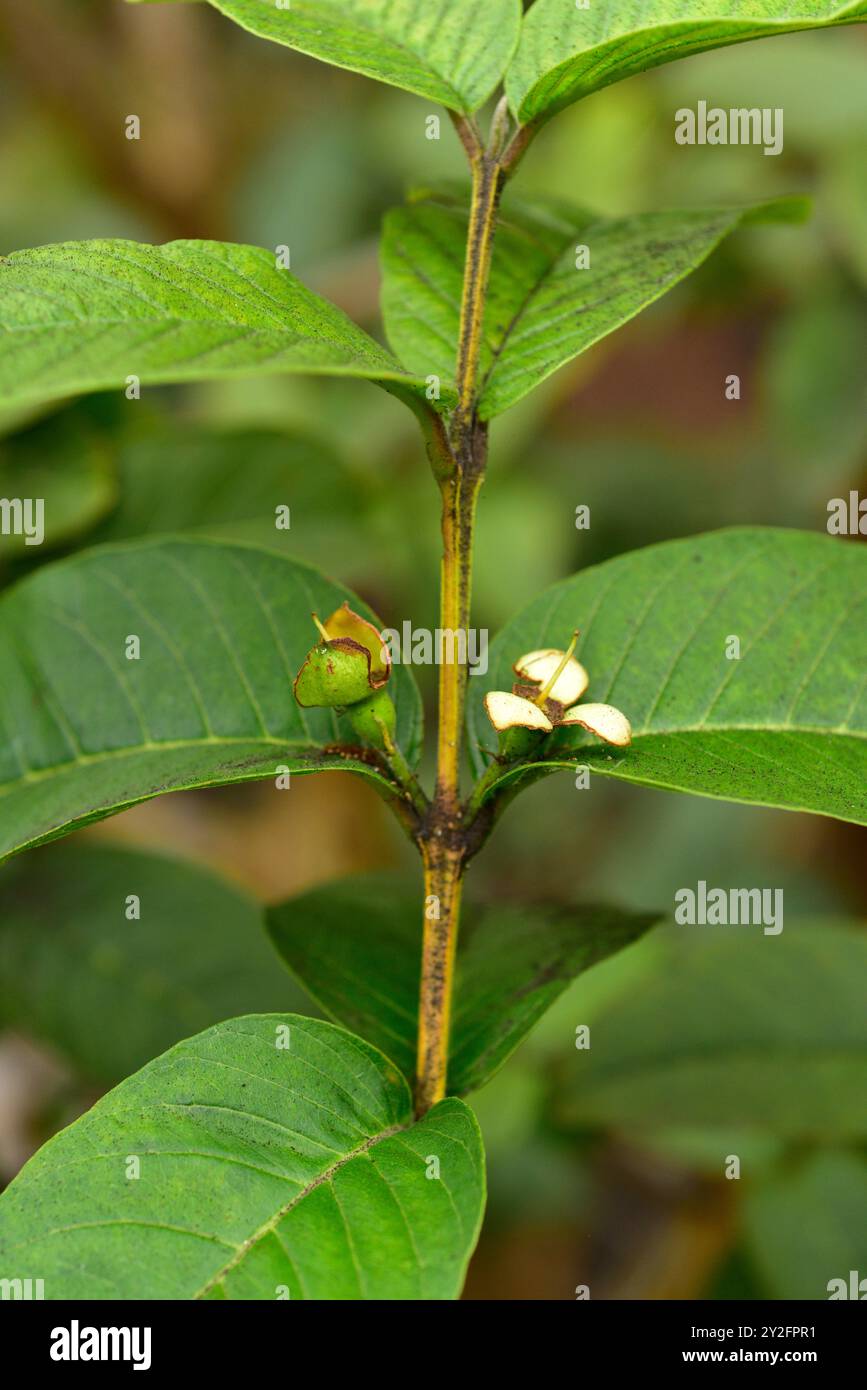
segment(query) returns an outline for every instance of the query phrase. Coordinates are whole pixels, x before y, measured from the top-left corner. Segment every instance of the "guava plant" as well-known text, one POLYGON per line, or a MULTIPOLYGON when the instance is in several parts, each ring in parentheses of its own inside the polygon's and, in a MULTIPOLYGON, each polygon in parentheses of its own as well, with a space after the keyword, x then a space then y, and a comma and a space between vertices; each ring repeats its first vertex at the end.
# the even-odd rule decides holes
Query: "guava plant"
POLYGON ((751 527, 657 545, 578 574, 531 602, 494 640, 488 674, 467 681, 475 507, 487 466, 489 424, 558 369, 656 301, 743 224, 794 217, 798 200, 610 218, 556 201, 516 197, 508 186, 539 130, 566 105, 660 63, 743 40, 867 19, 866 0, 646 0, 535 0, 209 0, 251 33, 445 106, 467 156, 472 191, 425 189, 387 216, 382 243, 383 315, 390 351, 298 281, 275 250, 196 240, 156 246, 104 239, 16 251, 0 260, 0 384, 4 409, 35 409, 81 393, 260 374, 315 373, 366 380, 397 397, 416 417, 442 505, 441 622, 435 786, 421 785, 421 700, 409 665, 389 659, 381 618, 339 584, 262 546, 178 537, 108 545, 35 570, 0 602, 0 855, 9 857, 165 792, 339 769, 367 781, 388 804, 420 855, 425 881, 416 902, 340 885, 317 893, 315 913, 292 901, 268 913, 271 940, 333 1023, 282 1013, 235 1017, 179 1043, 120 1084, 36 1154, 0 1200, 0 1275, 44 1279, 46 1298, 449 1298, 458 1296, 483 1216, 486 1177, 479 1129, 463 1096, 485 1084, 572 977, 638 938, 653 919, 603 909, 540 910, 527 921, 491 911, 458 949, 462 881, 469 866, 520 791, 558 769, 867 823, 867 686, 863 614, 867 561, 861 547, 824 535, 751 527))

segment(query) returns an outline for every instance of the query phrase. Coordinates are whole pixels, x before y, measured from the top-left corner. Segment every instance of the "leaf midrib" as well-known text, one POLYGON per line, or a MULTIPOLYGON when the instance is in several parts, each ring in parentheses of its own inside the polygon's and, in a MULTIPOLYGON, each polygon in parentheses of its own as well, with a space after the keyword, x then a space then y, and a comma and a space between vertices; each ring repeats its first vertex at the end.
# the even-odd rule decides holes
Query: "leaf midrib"
POLYGON ((834 726, 815 726, 788 723, 784 724, 750 722, 746 723, 703 723, 692 725, 653 726, 639 729, 634 733, 634 741, 655 736, 694 733, 754 732, 759 733, 766 732, 782 734, 812 734, 824 736, 832 735, 867 739, 867 730, 856 730, 845 724, 834 726))
MULTIPOLYGON (((552 771, 573 771, 577 758, 590 752, 605 752, 602 746, 583 744, 570 751, 542 758, 535 763, 528 763, 506 771, 490 789, 489 795, 503 785, 534 774, 538 778, 552 771)), ((736 725, 727 729, 706 727, 648 731, 634 736, 632 748, 643 740, 649 742, 656 738, 677 736, 682 733, 718 733, 739 731, 754 733, 775 732, 798 735, 802 734, 817 735, 825 738, 836 731, 825 728, 780 728, 736 725)), ((655 778, 649 779, 629 772, 629 754, 621 762, 591 763, 591 770, 601 776, 625 777, 636 784, 672 790, 683 790, 680 781, 661 782, 655 778)), ((831 815, 836 819, 847 819, 838 812, 829 813, 807 804, 786 806, 787 810, 800 810, 810 814, 831 815)), ((696 794, 715 800, 732 800, 729 796, 710 789, 696 794)), ((865 741, 867 733, 847 729, 843 737, 865 741)), ((750 800, 747 804, 780 809, 775 801, 750 800)), ((839 768, 839 772, 854 776, 854 770, 839 768)), ((858 820, 852 820, 852 824, 864 824, 858 820)))
MULTIPOLYGON (((867 740, 867 730, 859 730, 845 724, 834 726, 815 726, 800 724, 762 724, 751 722, 747 723, 718 723, 645 727, 633 730, 632 748, 641 741, 659 737, 686 734, 732 733, 737 732, 827 736, 854 738, 860 741, 867 740)), ((605 751, 601 745, 586 743, 575 746, 574 750, 559 750, 570 766, 573 761, 572 753, 586 752, 589 748, 595 751, 605 751)), ((541 758, 540 763, 556 760, 541 758)))
MULTIPOLYGON (((311 343, 318 347, 336 348, 347 352, 347 345, 336 339, 309 336, 291 329, 289 325, 269 327, 245 324, 233 319, 164 317, 155 314, 124 318, 90 317, 79 319, 57 319, 43 324, 18 326, 2 324, 3 332, 11 335, 16 333, 36 335, 43 333, 51 334, 57 329, 79 329, 91 326, 125 328, 139 324, 159 324, 162 330, 177 328, 235 329, 242 330, 244 337, 277 338, 282 342, 281 350, 287 350, 297 344, 305 345, 311 343)), ((381 362, 375 354, 370 355, 370 365, 379 367, 388 377, 403 381, 418 381, 397 362, 389 363, 384 349, 380 349, 385 360, 381 362)), ((351 370, 348 366, 329 366, 329 375, 351 370)), ((367 365, 367 358, 353 348, 354 359, 367 365)), ((371 340, 372 345, 378 349, 380 345, 371 340)))
POLYGON ((533 283, 502 333, 499 344, 492 349, 492 357, 479 388, 478 394, 480 403, 484 400, 493 375, 510 341, 513 334, 535 298, 554 273, 572 240, 571 233, 563 248, 556 257, 552 257, 544 273, 533 283))
POLYGON ((392 1126, 367 1139, 353 1150, 342 1156, 310 1182, 279 1209, 272 1218, 262 1224, 236 1251, 235 1255, 198 1290, 192 1295, 192 1299, 200 1299, 224 1279, 231 1270, 241 1263, 260 1240, 272 1233, 284 1218, 315 1189, 326 1183, 330 1183, 337 1172, 356 1158, 365 1154, 382 1142, 410 1128, 410 1122, 392 1126))
MULTIPOLYGON (((22 776, 0 787, 0 807, 4 798, 43 780, 116 758, 133 757, 142 752, 199 748, 210 743, 245 746, 254 743, 281 748, 286 753, 298 747, 310 760, 311 764, 292 769, 293 775, 302 776, 318 771, 348 772, 366 776, 392 789, 381 772, 352 753, 330 752, 318 746, 298 745, 276 739, 251 736, 235 739, 214 738, 194 740, 187 743, 157 743, 149 746, 110 750, 103 754, 91 755, 54 767, 42 769, 28 777, 22 776)), ((107 813, 112 814, 170 792, 201 789, 231 784, 235 782, 261 780, 272 775, 272 770, 247 769, 242 776, 228 778, 224 767, 214 781, 208 773, 202 781, 194 772, 188 773, 178 785, 163 786, 117 800, 67 819, 62 824, 29 835, 27 839, 4 850, 0 846, 0 865, 14 855, 45 842, 46 836, 53 840, 87 823, 94 818, 101 819, 107 813)))
MULTIPOLYGON (((564 232, 564 242, 561 250, 550 261, 544 272, 529 288, 520 305, 503 331, 498 346, 491 349, 492 357, 479 388, 479 400, 483 406, 489 391, 493 392, 497 386, 496 373, 502 361, 507 359, 507 350, 521 326, 532 311, 534 302, 556 274, 576 235, 589 236, 598 227, 605 229, 633 219, 625 218, 597 218, 585 226, 571 230, 567 238, 564 232)), ((603 294, 578 311, 579 317, 608 303, 611 295, 603 294)), ((512 380, 520 381, 526 373, 526 366, 522 366, 520 352, 512 365, 512 380)), ((743 214, 731 209, 719 209, 721 214, 730 213, 728 231, 734 230, 743 214)), ((672 242, 678 249, 691 244, 695 234, 691 233, 672 242)), ((534 328, 534 334, 548 333, 556 318, 534 328)), ((599 336, 582 351, 587 351, 610 334, 610 330, 599 336)), ((570 318, 572 311, 568 310, 560 315, 560 321, 570 318)), ((617 277, 609 274, 605 280, 617 284, 617 277)), ((716 246, 728 232, 724 228, 717 241, 716 246)), ((568 303, 568 295, 561 302, 568 303)), ((683 279, 686 272, 678 278, 683 279)))
POLYGON ((86 754, 63 763, 32 770, 8 782, 0 784, 0 799, 18 789, 24 784, 36 783, 50 777, 81 767, 89 766, 113 759, 135 756, 139 753, 173 751, 198 748, 211 745, 225 745, 229 746, 253 744, 278 747, 286 750, 295 749, 320 757, 341 757, 339 751, 329 753, 319 745, 303 743, 299 741, 252 733, 245 736, 230 737, 214 736, 180 740, 135 744, 95 754, 86 754))

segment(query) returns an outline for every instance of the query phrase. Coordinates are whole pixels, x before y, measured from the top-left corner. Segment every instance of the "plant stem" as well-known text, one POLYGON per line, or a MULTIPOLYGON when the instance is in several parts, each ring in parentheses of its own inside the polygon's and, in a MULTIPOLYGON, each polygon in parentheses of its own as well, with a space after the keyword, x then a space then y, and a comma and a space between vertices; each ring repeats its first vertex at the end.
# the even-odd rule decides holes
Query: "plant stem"
MULTIPOLYGON (((460 798, 461 751, 467 672, 456 643, 450 649, 454 660, 442 660, 439 669, 438 765, 435 794, 422 842, 425 879, 425 907, 420 990, 416 1096, 416 1114, 421 1115, 445 1096, 448 1055, 450 1011, 465 855, 460 798)), ((468 633, 471 595, 471 564, 476 500, 482 478, 466 477, 459 468, 454 477, 441 484, 443 499, 443 546, 440 624, 443 632, 468 633)))
POLYGON ((475 402, 480 351, 484 322, 484 310, 490 275, 496 220, 505 177, 500 164, 482 153, 472 162, 473 186, 464 279, 457 370, 458 406, 454 427, 458 447, 467 440, 460 438, 472 432, 471 418, 475 402))
POLYGON ((423 847, 425 896, 422 975, 420 995, 416 1092, 415 1096, 416 1114, 422 1116, 445 1095, 451 1006, 463 873, 463 856, 461 850, 452 848, 435 837, 423 847))
MULTIPOLYGON (((494 233, 503 180, 498 164, 481 151, 472 158, 473 187, 464 278, 457 367, 458 404, 451 430, 451 445, 455 466, 440 482, 442 501, 441 629, 468 638, 471 602, 472 563, 476 506, 487 460, 487 430, 475 419, 475 401, 486 297, 490 275, 494 233)), ((467 672, 465 662, 440 664, 438 760, 436 802, 452 816, 458 807, 460 792, 460 760, 467 672)))
POLYGON ((471 604, 472 566, 476 505, 483 478, 484 452, 480 460, 474 454, 474 463, 480 464, 480 471, 468 472, 459 466, 454 476, 441 482, 442 508, 442 541, 440 627, 443 633, 456 634, 449 650, 448 637, 444 642, 443 658, 439 667, 439 702, 437 780, 434 804, 451 813, 457 812, 460 798, 461 751, 467 675, 466 663, 459 661, 461 637, 468 643, 471 604))
POLYGON ((422 841, 425 877, 425 911, 420 994, 416 1092, 416 1113, 422 1115, 446 1094, 450 1012, 463 876, 467 854, 461 803, 460 779, 467 673, 475 512, 487 458, 487 431, 475 415, 479 363, 495 226, 504 177, 497 160, 466 141, 474 178, 464 281, 457 369, 458 402, 449 437, 454 467, 439 475, 442 504, 442 546, 440 624, 443 633, 452 635, 451 660, 442 659, 439 669, 439 707, 436 791, 422 841))

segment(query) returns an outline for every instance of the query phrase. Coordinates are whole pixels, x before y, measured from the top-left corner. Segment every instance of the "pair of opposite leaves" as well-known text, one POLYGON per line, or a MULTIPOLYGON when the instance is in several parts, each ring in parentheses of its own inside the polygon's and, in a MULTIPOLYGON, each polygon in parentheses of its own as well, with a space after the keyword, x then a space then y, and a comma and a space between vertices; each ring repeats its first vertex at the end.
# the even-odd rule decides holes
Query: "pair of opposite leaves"
MULTIPOLYGON (((272 252, 211 242, 180 242, 153 248, 115 240, 75 243, 15 253, 1 261, 4 343, 0 343, 0 392, 9 406, 41 404, 70 395, 122 386, 129 371, 152 385, 264 371, 313 371, 368 378, 407 400, 416 410, 427 399, 431 375, 441 380, 441 410, 453 405, 454 346, 458 330, 443 307, 455 294, 448 263, 465 242, 464 211, 428 203, 399 211, 386 226, 384 311, 390 342, 404 366, 337 310, 274 267, 272 252), (425 293, 433 263, 440 293, 433 309, 425 293), (443 253, 444 234, 450 253, 444 266, 431 258, 443 253)), ((215 7, 253 33, 469 112, 479 107, 504 75, 513 112, 520 121, 539 121, 572 100, 639 70, 690 53, 760 36, 867 19, 867 0, 794 0, 705 0, 699 7, 669 0, 649 0, 640 7, 615 0, 580 8, 570 0, 537 0, 522 18, 521 0, 440 0, 433 6, 405 0, 209 0, 215 7)), ((778 204, 760 208, 660 214, 611 221, 542 206, 533 213, 513 208, 498 240, 491 286, 491 321, 510 324, 508 345, 498 339, 493 361, 483 352, 479 415, 486 420, 504 411, 563 364, 628 320, 700 264, 728 232, 749 219, 797 216, 799 207, 778 204), (592 226, 594 249, 593 279, 574 276, 574 240, 587 240, 592 226)))
POLYGON ((678 0, 536 0, 525 14, 522 0, 445 0, 433 5, 416 0, 208 0, 212 6, 254 34, 435 101, 465 116, 479 110, 503 81, 511 113, 521 125, 544 121, 571 103, 624 78, 684 56, 769 35, 857 22, 867 18, 866 0, 707 0, 686 4, 678 0))

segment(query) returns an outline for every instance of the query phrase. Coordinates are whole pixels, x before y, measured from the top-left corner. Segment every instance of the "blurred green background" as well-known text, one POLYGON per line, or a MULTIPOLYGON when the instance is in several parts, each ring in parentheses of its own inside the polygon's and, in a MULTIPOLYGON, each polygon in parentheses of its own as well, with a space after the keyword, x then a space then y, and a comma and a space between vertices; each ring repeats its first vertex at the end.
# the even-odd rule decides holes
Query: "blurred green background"
MULTIPOLYGON (((697 883, 783 888, 787 931, 752 951, 668 928, 579 980, 477 1102, 490 1157, 489 1215, 467 1287, 467 1298, 568 1299, 585 1283, 595 1298, 824 1297, 828 1278, 867 1271, 866 1105, 834 1134, 811 1124, 811 1079, 801 1065, 826 1016, 830 1047, 836 1024, 833 996, 811 991, 813 949, 824 959, 838 935, 832 923, 867 916, 864 831, 840 823, 597 782, 581 797, 567 775, 536 786, 514 805, 471 874, 471 893, 486 900, 599 900, 671 913, 676 889, 697 883), (696 1009, 777 1065, 779 1085, 804 1123, 742 1125, 737 1096, 722 1092, 713 1125, 705 1096, 673 1126, 640 1103, 600 1122, 574 1118, 568 1102, 576 1025, 604 1026, 636 1055, 653 1024, 658 1014, 678 1013, 687 1048, 696 1009), (748 1019, 732 1008, 728 976, 768 991, 748 1019), (704 950, 720 953, 698 1005, 687 988, 704 950), (724 1178, 728 1154, 741 1156, 741 1180, 724 1178), (799 1050, 798 1008, 811 1015, 799 1050)), ((538 138, 516 182, 522 192, 545 191, 612 214, 809 192, 816 208, 809 225, 741 231, 691 280, 496 421, 479 517, 475 625, 493 632, 522 604, 574 569, 658 540, 742 522, 825 530, 828 499, 867 488, 867 34, 855 29, 758 42, 689 60, 605 90, 562 116, 538 138), (714 105, 784 107, 786 151, 676 146, 673 112, 703 99, 714 105), (729 374, 742 377, 741 401, 724 399, 729 374), (575 530, 577 505, 591 506, 591 529, 575 530)), ((377 236, 383 212, 412 186, 465 175, 461 151, 444 114, 440 141, 425 138, 430 104, 253 39, 202 5, 130 6, 106 0, 0 0, 0 251, 82 237, 126 236, 150 242, 196 235, 291 248, 293 271, 379 335, 377 236), (141 141, 124 138, 127 115, 141 117, 141 141)), ((51 525, 40 563, 84 545, 159 531, 195 530, 262 538, 316 564, 365 596, 389 627, 437 625, 438 503, 411 416, 392 398, 366 385, 295 378, 147 391, 141 401, 98 396, 35 419, 2 419, 0 496, 43 495, 51 525), (274 534, 274 506, 291 505, 291 532, 274 534)), ((285 799, 256 786, 161 798, 87 832, 80 839, 170 852, 218 870, 263 902, 362 868, 415 872, 408 851, 375 794, 344 776, 298 778, 285 799)), ((8 1180, 30 1149, 94 1098, 94 1081, 44 1041, 7 1031, 0 1046, 0 1179, 8 1180)), ((12 583, 33 560, 3 548, 0 583, 12 583)), ((416 668, 431 714, 432 672, 416 668)))

